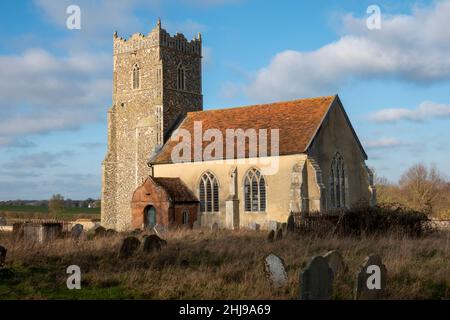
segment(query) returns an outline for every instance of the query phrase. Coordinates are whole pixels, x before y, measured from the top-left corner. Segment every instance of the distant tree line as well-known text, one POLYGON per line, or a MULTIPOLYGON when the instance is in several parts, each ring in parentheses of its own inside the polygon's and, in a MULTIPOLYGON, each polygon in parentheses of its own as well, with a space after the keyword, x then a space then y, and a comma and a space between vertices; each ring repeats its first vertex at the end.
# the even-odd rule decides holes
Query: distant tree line
POLYGON ((5 206, 30 206, 45 207, 49 207, 52 200, 57 200, 61 202, 64 208, 100 208, 100 200, 96 199, 90 198, 83 200, 78 200, 66 199, 62 196, 57 194, 52 196, 51 200, 22 200, 18 199, 16 200, 0 201, 0 205, 5 206))
POLYGON ((397 205, 423 212, 432 217, 441 218, 450 218, 450 183, 444 175, 435 165, 426 166, 423 162, 414 165, 405 171, 397 183, 393 183, 384 177, 378 177, 375 174, 375 182, 377 190, 377 198, 379 204, 397 205))

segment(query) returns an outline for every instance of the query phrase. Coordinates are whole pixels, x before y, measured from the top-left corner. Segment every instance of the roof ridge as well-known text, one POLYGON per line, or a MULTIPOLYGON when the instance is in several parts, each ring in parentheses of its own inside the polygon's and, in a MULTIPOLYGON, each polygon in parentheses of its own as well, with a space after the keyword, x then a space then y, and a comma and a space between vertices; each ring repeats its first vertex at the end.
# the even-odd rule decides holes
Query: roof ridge
POLYGON ((255 107, 260 107, 274 105, 278 105, 282 104, 299 102, 307 100, 328 99, 334 99, 334 98, 339 95, 335 94, 334 95, 303 98, 291 100, 279 101, 268 103, 263 103, 250 105, 240 106, 228 107, 217 109, 212 109, 197 111, 192 111, 186 113, 188 114, 195 114, 211 112, 218 111, 234 110, 237 109, 255 107))

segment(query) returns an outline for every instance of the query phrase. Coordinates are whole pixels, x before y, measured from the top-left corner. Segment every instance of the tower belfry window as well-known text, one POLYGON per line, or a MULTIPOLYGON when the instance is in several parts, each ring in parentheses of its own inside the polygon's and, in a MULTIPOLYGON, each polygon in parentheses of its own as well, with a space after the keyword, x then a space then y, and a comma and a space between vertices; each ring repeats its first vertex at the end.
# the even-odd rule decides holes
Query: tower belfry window
POLYGON ((133 67, 132 75, 133 89, 139 89, 140 87, 140 69, 138 65, 136 63, 133 67))
POLYGON ((185 77, 185 68, 180 64, 177 69, 177 89, 180 90, 186 90, 185 77))

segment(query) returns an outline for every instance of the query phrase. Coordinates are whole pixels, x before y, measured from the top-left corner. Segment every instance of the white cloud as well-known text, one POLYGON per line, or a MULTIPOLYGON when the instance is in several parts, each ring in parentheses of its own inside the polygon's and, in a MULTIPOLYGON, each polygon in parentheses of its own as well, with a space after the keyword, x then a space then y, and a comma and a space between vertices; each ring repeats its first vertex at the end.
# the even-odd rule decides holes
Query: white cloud
POLYGON ((365 141, 363 142, 363 146, 368 149, 380 149, 393 148, 406 145, 405 143, 395 138, 389 137, 383 137, 378 140, 373 140, 365 141))
POLYGON ((450 105, 439 104, 432 102, 426 101, 421 103, 418 107, 414 109, 398 108, 386 109, 380 110, 370 115, 369 114, 369 119, 375 122, 380 123, 390 123, 397 122, 403 120, 415 122, 421 122, 429 120, 435 118, 450 117, 450 105))
POLYGON ((61 159, 74 155, 72 151, 64 151, 55 153, 49 152, 41 152, 21 155, 14 158, 4 164, 3 167, 13 169, 18 168, 37 169, 41 169, 58 166, 63 166, 61 159))
POLYGON ((247 95, 254 100, 274 100, 335 93, 347 82, 355 79, 378 78, 390 78, 417 83, 427 83, 450 79, 450 28, 448 28, 448 18, 450 14, 450 0, 438 2, 428 8, 415 8, 410 15, 397 15, 391 16, 383 15, 382 30, 367 30, 365 18, 358 19, 349 14, 343 18, 344 32, 341 38, 314 51, 302 52, 289 50, 281 52, 274 57, 268 66, 259 70, 250 84, 245 89, 247 95))

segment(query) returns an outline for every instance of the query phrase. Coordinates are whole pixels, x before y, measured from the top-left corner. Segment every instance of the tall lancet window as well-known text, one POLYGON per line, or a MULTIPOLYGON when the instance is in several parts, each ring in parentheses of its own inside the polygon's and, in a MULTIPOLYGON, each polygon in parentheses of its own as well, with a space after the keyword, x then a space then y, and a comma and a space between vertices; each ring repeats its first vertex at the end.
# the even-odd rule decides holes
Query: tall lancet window
POLYGON ((345 170, 345 166, 343 157, 337 152, 332 161, 331 166, 329 182, 329 191, 331 208, 343 208, 347 207, 347 198, 346 194, 348 189, 347 186, 347 179, 345 170))
POLYGON ((199 184, 199 188, 200 208, 202 213, 214 213, 219 212, 219 186, 218 181, 215 175, 210 172, 205 172, 201 177, 199 184))
POLYGON ((266 212, 266 183, 265 178, 258 169, 252 168, 247 173, 244 179, 244 207, 246 212, 266 212))
POLYGON ((156 142, 158 146, 162 146, 163 144, 163 107, 161 106, 156 106, 155 108, 156 136, 156 142))
POLYGON ((180 64, 177 69, 177 89, 180 90, 186 90, 185 75, 185 70, 184 66, 180 64))
POLYGON ((133 89, 139 89, 140 87, 140 69, 138 65, 136 64, 133 66, 132 75, 133 89))

